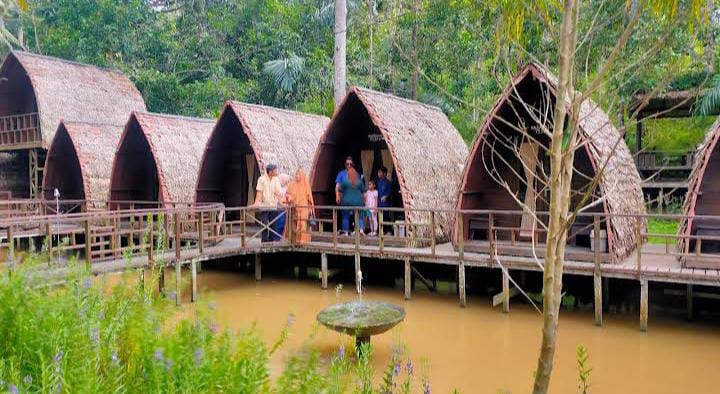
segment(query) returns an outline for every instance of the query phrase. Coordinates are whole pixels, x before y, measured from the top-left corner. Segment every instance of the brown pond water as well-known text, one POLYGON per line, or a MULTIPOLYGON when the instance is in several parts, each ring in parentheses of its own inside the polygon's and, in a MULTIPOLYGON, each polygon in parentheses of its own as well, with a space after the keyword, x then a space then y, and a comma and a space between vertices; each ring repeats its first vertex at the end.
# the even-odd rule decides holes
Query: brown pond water
MULTIPOLYGON (((515 303, 509 315, 492 308, 487 298, 469 298, 467 308, 459 308, 454 294, 415 292, 411 301, 404 301, 401 289, 371 287, 363 297, 397 303, 406 309, 407 317, 404 323, 389 332, 373 338, 373 363, 379 374, 390 358, 393 345, 399 343, 407 347, 418 371, 423 370, 430 379, 432 391, 446 393, 455 388, 465 393, 530 392, 540 338, 541 316, 531 308, 515 303)), ((707 393, 720 391, 717 369, 720 364, 720 328, 671 320, 665 321, 651 318, 648 333, 639 332, 636 317, 605 314, 604 327, 593 326, 591 313, 563 311, 551 391, 561 393, 577 393, 575 351, 579 344, 585 345, 590 353, 592 393, 675 393, 682 392, 707 393)), ((220 324, 235 329, 244 328, 256 321, 268 343, 276 340, 290 312, 296 316, 287 345, 273 362, 272 369, 280 369, 287 354, 305 344, 314 329, 319 329, 315 344, 326 354, 337 353, 340 343, 352 350, 352 339, 318 327, 315 320, 317 312, 330 304, 355 298, 350 286, 338 293, 335 289, 321 290, 317 281, 265 277, 258 283, 248 275, 234 272, 206 271, 199 275, 199 285, 207 291, 203 296, 215 301, 220 324)))

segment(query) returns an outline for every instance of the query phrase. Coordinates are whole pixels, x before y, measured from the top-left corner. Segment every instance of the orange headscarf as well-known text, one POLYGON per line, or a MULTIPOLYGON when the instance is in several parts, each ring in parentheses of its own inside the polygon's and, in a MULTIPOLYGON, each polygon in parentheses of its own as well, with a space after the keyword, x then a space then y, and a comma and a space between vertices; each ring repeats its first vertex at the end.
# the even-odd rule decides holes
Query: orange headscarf
POLYGON ((298 169, 295 175, 287 186, 286 196, 290 204, 301 206, 313 206, 314 204, 313 198, 309 182, 304 170, 298 169), (297 175, 299 175, 301 179, 297 181, 297 175))

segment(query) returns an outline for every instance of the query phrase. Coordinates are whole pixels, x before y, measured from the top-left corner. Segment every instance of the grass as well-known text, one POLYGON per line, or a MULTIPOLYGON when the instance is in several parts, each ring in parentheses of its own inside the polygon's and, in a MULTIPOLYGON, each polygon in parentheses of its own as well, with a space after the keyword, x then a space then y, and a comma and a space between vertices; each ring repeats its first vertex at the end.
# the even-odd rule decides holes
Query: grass
POLYGON ((105 279, 93 280, 82 265, 70 264, 71 275, 63 286, 45 286, 38 265, 41 257, 31 255, 16 271, 0 271, 0 392, 66 392, 175 393, 194 392, 273 393, 414 392, 425 391, 429 383, 413 374, 411 361, 407 361, 408 367, 400 369, 402 353, 396 352, 391 362, 392 373, 378 387, 374 387, 369 348, 359 358, 346 356, 343 348, 336 354, 324 355, 308 341, 307 345, 287 358, 283 369, 271 378, 269 364, 271 357, 282 347, 293 322, 290 317, 279 339, 273 344, 265 344, 255 326, 239 331, 220 330, 215 320, 212 303, 197 305, 189 318, 179 319, 173 293, 164 295, 157 292, 157 275, 146 275, 146 281, 137 281, 137 271, 128 271, 114 285, 105 279))
MULTIPOLYGON (((696 116, 688 118, 666 118, 647 120, 643 131, 643 148, 652 151, 661 151, 670 153, 670 156, 684 152, 694 151, 698 144, 702 142, 707 131, 715 120, 715 117, 709 116, 696 116)), ((631 124, 628 129, 626 140, 631 149, 635 150, 635 126, 631 124)))
MULTIPOLYGON (((659 234, 676 236, 677 235, 679 223, 675 220, 666 219, 648 218, 648 233, 653 234, 659 234)), ((654 244, 664 244, 667 242, 673 245, 677 242, 675 238, 669 238, 656 235, 657 236, 649 236, 648 242, 654 244)))

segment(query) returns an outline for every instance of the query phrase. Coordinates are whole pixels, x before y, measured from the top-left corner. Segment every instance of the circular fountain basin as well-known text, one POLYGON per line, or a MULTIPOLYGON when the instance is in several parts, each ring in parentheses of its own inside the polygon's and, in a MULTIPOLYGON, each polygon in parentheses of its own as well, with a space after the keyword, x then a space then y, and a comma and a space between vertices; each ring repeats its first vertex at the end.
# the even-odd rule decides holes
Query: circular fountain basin
POLYGON ((405 311, 402 307, 382 301, 371 301, 357 300, 344 303, 331 305, 323 310, 317 315, 317 319, 320 323, 329 328, 339 332, 365 339, 373 335, 384 333, 405 319, 405 311))

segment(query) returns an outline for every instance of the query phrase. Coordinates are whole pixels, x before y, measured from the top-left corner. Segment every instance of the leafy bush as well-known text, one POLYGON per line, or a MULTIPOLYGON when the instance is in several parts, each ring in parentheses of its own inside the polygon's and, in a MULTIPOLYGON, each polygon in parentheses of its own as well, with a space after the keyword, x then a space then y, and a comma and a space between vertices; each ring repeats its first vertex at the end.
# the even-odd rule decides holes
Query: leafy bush
MULTIPOLYGON (((172 292, 167 299, 157 292, 157 272, 139 280, 137 271, 127 271, 114 284, 104 276, 95 281, 80 264, 70 263, 70 275, 62 286, 48 286, 47 271, 42 269, 41 256, 30 256, 20 268, 0 274, 0 390, 15 392, 231 392, 235 393, 280 392, 410 392, 412 385, 412 370, 399 387, 390 380, 392 390, 386 390, 386 383, 376 389, 372 385, 373 372, 369 362, 370 349, 358 358, 346 356, 342 346, 339 353, 328 358, 309 344, 288 359, 282 372, 275 378, 270 377, 269 362, 273 354, 283 345, 293 321, 291 315, 278 341, 270 346, 264 342, 255 326, 236 332, 221 330, 213 319, 213 304, 199 305, 190 318, 180 319, 177 315, 172 292)), ((399 358, 393 358, 392 365, 398 363, 399 358)), ((415 390, 425 389, 419 384, 415 390)))

